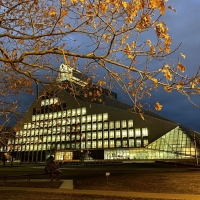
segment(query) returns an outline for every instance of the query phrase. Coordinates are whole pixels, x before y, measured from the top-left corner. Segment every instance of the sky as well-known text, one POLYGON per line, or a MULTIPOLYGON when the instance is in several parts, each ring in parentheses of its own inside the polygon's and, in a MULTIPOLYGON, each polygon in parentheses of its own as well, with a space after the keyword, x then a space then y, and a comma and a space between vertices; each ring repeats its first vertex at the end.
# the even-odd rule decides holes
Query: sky
MULTIPOLYGON (((182 64, 187 68, 186 74, 191 75, 195 73, 200 65, 200 0, 167 0, 173 8, 177 10, 177 13, 169 9, 163 18, 166 23, 169 29, 169 33, 173 41, 172 49, 175 48, 182 42, 182 44, 178 50, 172 55, 170 56, 176 63, 178 56, 182 53, 186 55, 186 60, 181 59, 182 64)), ((197 108, 189 102, 187 98, 175 92, 169 93, 163 91, 159 90, 155 91, 150 99, 145 99, 146 102, 152 104, 158 101, 163 105, 163 109, 157 113, 163 116, 174 121, 194 130, 200 132, 200 108, 197 108)), ((26 96, 28 97, 23 96, 22 105, 24 101, 27 109, 35 98, 26 96)), ((193 99, 200 107, 200 95, 195 95, 193 99)), ((119 100, 122 100, 122 95, 118 94, 119 100)), ((129 103, 128 99, 126 103, 129 103)), ((154 109, 151 110, 155 111, 154 109)))
MULTIPOLYGON (((174 54, 169 57, 176 61, 181 52, 186 55, 186 59, 181 61, 187 69, 186 74, 191 75, 195 73, 200 65, 200 0, 190 0, 192 1, 184 0, 169 0, 170 5, 177 10, 177 13, 168 11, 163 18, 169 28, 169 33, 173 41, 173 47, 178 46, 182 41, 182 44, 178 50, 174 54)), ((175 93, 177 92, 167 93, 159 90, 154 93, 152 98, 148 100, 150 103, 158 100, 163 105, 163 109, 157 113, 161 115, 185 126, 194 130, 200 132, 200 108, 197 108, 189 102, 187 98, 182 95, 175 93)), ((200 96, 196 94, 193 98, 196 104, 200 106, 200 96)))

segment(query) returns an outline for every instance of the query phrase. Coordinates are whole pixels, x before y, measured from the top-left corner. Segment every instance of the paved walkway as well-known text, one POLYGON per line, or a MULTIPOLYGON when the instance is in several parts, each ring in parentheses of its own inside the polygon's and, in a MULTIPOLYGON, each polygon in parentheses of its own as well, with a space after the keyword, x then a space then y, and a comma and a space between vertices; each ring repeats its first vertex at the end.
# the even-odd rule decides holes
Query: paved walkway
MULTIPOLYGON (((105 196, 127 197, 133 198, 133 199, 137 197, 144 198, 161 199, 165 199, 188 200, 200 200, 200 195, 186 194, 174 194, 158 193, 154 193, 134 192, 116 191, 88 190, 79 190, 73 189, 73 180, 62 180, 63 182, 60 188, 51 189, 51 192, 58 193, 78 194, 89 194, 105 196)), ((25 188, 23 187, 5 187, 1 186, 0 188, 0 192, 1 190, 24 191, 25 188)), ((49 188, 28 188, 27 186, 26 191, 44 192, 48 192, 49 194, 49 188)), ((40 181, 50 181, 47 179, 40 179, 40 181)), ((38 181, 37 179, 33 179, 30 181, 38 181)), ((24 180, 19 180, 22 181, 24 180)))

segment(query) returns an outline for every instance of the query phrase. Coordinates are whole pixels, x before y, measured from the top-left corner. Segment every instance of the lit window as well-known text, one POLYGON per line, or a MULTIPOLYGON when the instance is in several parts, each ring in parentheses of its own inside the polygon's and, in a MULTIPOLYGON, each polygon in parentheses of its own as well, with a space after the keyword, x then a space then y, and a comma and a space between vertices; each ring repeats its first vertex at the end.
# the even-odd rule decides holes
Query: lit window
POLYGON ((65 135, 62 135, 61 137, 61 141, 65 141, 65 135))
POLYGON ((81 115, 81 109, 79 107, 77 110, 77 115, 81 115))
POLYGON ((51 142, 51 136, 48 136, 48 141, 46 142, 51 142))
POLYGON ((116 132, 116 138, 121 138, 120 130, 116 130, 115 134, 116 132))
POLYGON ((136 147, 141 147, 141 139, 136 139, 136 147))
POLYGON ((91 124, 87 124, 87 129, 85 130, 90 131, 91 129, 91 124))
POLYGON ((129 129, 128 131, 129 137, 134 137, 134 133, 133 129, 129 129))
POLYGON ((110 148, 114 148, 114 140, 110 140, 110 148))
POLYGON ((86 108, 84 108, 86 107, 82 108, 82 115, 85 115, 86 113, 86 108))
POLYGON ((110 129, 114 129, 114 122, 112 121, 109 122, 109 127, 110 129))
POLYGON ((128 120, 128 127, 131 128, 133 127, 133 120, 128 120))
POLYGON ((114 138, 114 131, 111 131, 109 132, 110 138, 114 138))
POLYGON ((92 122, 96 122, 97 121, 97 117, 96 114, 93 114, 92 117, 92 122))
POLYGON ((120 121, 116 121, 115 123, 115 127, 116 129, 120 128, 120 121))
POLYGON ((97 145, 96 141, 93 141, 92 144, 92 148, 96 148, 96 143, 97 145))
POLYGON ((74 117, 72 117, 71 122, 73 124, 77 123, 76 122, 76 118, 74 117))
POLYGON ((72 109, 72 116, 76 116, 76 109, 72 109))
POLYGON ((57 113, 55 111, 53 114, 53 118, 57 118, 57 113))
POLYGON ((134 147, 134 139, 129 139, 129 147, 134 147))
POLYGON ((81 142, 81 148, 84 149, 85 149, 85 142, 81 142))
POLYGON ((58 113, 58 118, 61 118, 62 116, 62 112, 60 110, 58 113))
POLYGON ((39 119, 39 115, 36 115, 36 121, 40 120, 39 119))
POLYGON ((93 132, 92 135, 92 139, 96 139, 96 134, 97 136, 96 132, 93 132))
POLYGON ((36 120, 36 116, 34 115, 32 115, 32 121, 35 121, 36 120))
POLYGON ((103 128, 106 129, 108 129, 108 122, 104 122, 103 124, 103 128))
POLYGON ((142 128, 142 135, 143 137, 148 136, 148 129, 146 128, 142 128))
POLYGON ((30 129, 32 125, 31 123, 28 123, 27 126, 28 129, 30 129))
POLYGON ((98 148, 102 148, 102 141, 100 141, 102 140, 98 141, 98 148))
POLYGON ((44 114, 40 114, 40 120, 43 120, 44 118, 44 114))
POLYGON ((66 111, 62 111, 62 117, 66 117, 66 111))
POLYGON ((98 139, 102 139, 102 131, 98 131, 98 139))
POLYGON ((53 118, 53 114, 51 113, 49 113, 49 119, 52 119, 53 118))
POLYGON ((108 119, 108 113, 103 113, 103 121, 107 121, 108 119))
POLYGON ((104 140, 104 148, 108 148, 108 140, 104 140))
POLYGON ((87 141, 86 144, 86 148, 91 148, 91 141, 87 141))
POLYGON ((43 144, 42 146, 43 150, 46 150, 46 144, 43 144))
POLYGON ((139 128, 135 129, 135 137, 141 137, 141 132, 139 128))
POLYGON ((56 140, 59 141, 60 141, 60 135, 57 135, 56 140))
POLYGON ((62 119, 62 125, 66 125, 66 119, 62 119))
POLYGON ((122 138, 127 138, 127 130, 122 130, 122 138))
POLYGON ((67 116, 71 116, 71 110, 67 110, 67 116))
POLYGON ((104 139, 107 139, 108 137, 108 131, 104 131, 104 139))
POLYGON ((121 142, 122 141, 118 140, 116 142, 116 147, 121 147, 121 142))
POLYGON ((91 115, 88 115, 87 118, 87 122, 91 122, 91 115))
POLYGON ((82 116, 81 121, 83 123, 87 122, 86 121, 86 116, 82 116))
POLYGON ((98 114, 97 116, 97 120, 100 121, 102 121, 102 114, 98 114))
POLYGON ((148 144, 148 139, 144 139, 143 142, 144 146, 147 146, 148 144))
POLYGON ((91 140, 91 133, 87 133, 87 140, 91 140))
POLYGON ((127 140, 123 140, 122 143, 123 148, 124 147, 128 147, 127 140))
POLYGON ((121 123, 122 128, 126 128, 127 127, 126 120, 122 120, 121 123))
POLYGON ((92 130, 96 130, 97 126, 96 122, 95 124, 94 122, 92 125, 92 130))
POLYGON ((52 137, 52 142, 55 142, 56 138, 56 136, 54 134, 52 137))
POLYGON ((24 129, 27 129, 28 125, 27 127, 27 123, 24 123, 24 129))
POLYGON ((85 124, 82 124, 81 129, 81 131, 85 131, 85 124))
POLYGON ((98 123, 98 124, 97 127, 98 125, 98 130, 102 130, 102 123, 98 123))

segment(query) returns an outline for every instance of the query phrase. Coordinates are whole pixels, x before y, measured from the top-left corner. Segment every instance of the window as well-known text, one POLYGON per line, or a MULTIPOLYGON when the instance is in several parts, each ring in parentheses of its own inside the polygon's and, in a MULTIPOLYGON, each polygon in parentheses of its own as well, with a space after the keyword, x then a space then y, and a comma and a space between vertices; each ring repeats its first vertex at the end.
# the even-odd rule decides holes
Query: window
POLYGON ((100 121, 102 121, 102 114, 98 114, 97 116, 97 120, 100 121))
POLYGON ((62 111, 62 116, 63 118, 66 117, 66 111, 62 111))
POLYGON ((87 140, 91 140, 91 133, 87 133, 87 140))
POLYGON ((148 129, 146 128, 142 128, 142 135, 143 137, 148 136, 148 129))
POLYGON ((67 116, 71 116, 71 110, 67 110, 67 116))
POLYGON ((128 132, 129 137, 134 137, 134 133, 133 129, 129 129, 128 132))
POLYGON ((76 109, 72 109, 72 116, 76 116, 76 109))
POLYGON ((62 112, 60 110, 58 113, 58 118, 61 118, 62 116, 62 112))
POLYGON ((99 141, 98 142, 98 148, 102 148, 102 140, 101 140, 99 141))
POLYGON ((88 115, 87 118, 87 122, 91 122, 91 115, 88 115))
POLYGON ((108 137, 108 131, 104 131, 104 139, 107 139, 108 137))
POLYGON ((107 130, 108 128, 108 122, 104 122, 103 125, 104 130, 107 130))
POLYGON ((109 122, 109 127, 110 129, 114 129, 114 122, 112 121, 109 122))
POLYGON ((127 130, 122 130, 122 138, 127 138, 127 130))
POLYGON ((73 124, 77 123, 76 122, 76 118, 74 117, 72 117, 71 122, 73 124))
POLYGON ((92 125, 92 130, 96 130, 97 129, 97 125, 98 124, 94 123, 92 125))
POLYGON ((85 124, 82 124, 81 129, 81 131, 85 131, 85 124))
POLYGON ((136 147, 141 147, 141 139, 136 139, 136 147))
POLYGON ((81 115, 81 108, 78 108, 77 111, 77 115, 81 115))
POLYGON ((91 124, 87 124, 87 128, 86 129, 87 131, 91 131, 91 124))
POLYGON ((104 140, 104 148, 108 148, 108 140, 104 140))
POLYGON ((82 115, 85 115, 86 113, 86 108, 84 108, 86 107, 82 108, 82 115))
POLYGON ((144 139, 143 142, 144 146, 147 146, 148 144, 148 139, 144 139))
POLYGON ((127 140, 123 140, 122 143, 123 148, 124 147, 128 147, 128 145, 127 140))
POLYGON ((122 128, 126 128, 127 126, 126 120, 122 120, 121 122, 121 126, 122 128))
POLYGON ((128 120, 128 127, 131 128, 133 127, 133 120, 128 120))
POLYGON ((96 114, 93 114, 92 117, 92 122, 96 122, 97 121, 97 117, 96 114))
POLYGON ((91 141, 87 141, 86 144, 86 148, 91 148, 91 141))
POLYGON ((129 147, 134 147, 134 139, 129 139, 129 147))
POLYGON ((107 121, 108 119, 108 113, 103 113, 103 121, 107 121))
POLYGON ((110 148, 114 148, 114 140, 110 140, 110 148))
POLYGON ((116 130, 115 134, 116 132, 116 138, 121 138, 120 130, 116 130))
POLYGON ((81 148, 84 149, 85 149, 85 142, 82 141, 81 144, 81 148))
POLYGON ((98 130, 102 130, 102 123, 100 123, 102 122, 98 123, 97 127, 98 125, 98 130))
POLYGON ((96 148, 97 144, 96 146, 97 142, 95 141, 93 141, 92 144, 92 148, 96 148))
POLYGON ((109 132, 110 138, 114 138, 114 131, 111 131, 109 132))
POLYGON ((115 127, 116 129, 120 128, 120 121, 116 121, 115 123, 115 127))
POLYGON ((92 135, 92 139, 96 139, 97 134, 95 133, 97 132, 93 132, 92 135))
POLYGON ((55 111, 53 114, 53 118, 57 118, 57 113, 55 111))
POLYGON ((102 131, 98 131, 98 139, 102 139, 102 131))
POLYGON ((36 116, 34 115, 32 115, 32 121, 35 121, 36 120, 36 116))
POLYGON ((139 128, 135 129, 135 137, 141 137, 141 133, 139 128))
POLYGON ((121 142, 122 141, 118 140, 116 142, 116 147, 121 147, 121 142))
POLYGON ((84 123, 86 122, 86 116, 82 116, 81 122, 84 123))

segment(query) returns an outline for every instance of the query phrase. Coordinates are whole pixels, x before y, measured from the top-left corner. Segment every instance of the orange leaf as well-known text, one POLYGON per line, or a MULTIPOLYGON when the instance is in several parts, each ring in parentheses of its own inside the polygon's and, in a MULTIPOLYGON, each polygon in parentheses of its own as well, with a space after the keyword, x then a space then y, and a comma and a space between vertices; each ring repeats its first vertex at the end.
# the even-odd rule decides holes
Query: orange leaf
POLYGON ((179 62, 177 66, 177 67, 181 72, 185 72, 186 71, 186 67, 184 66, 179 62))
POLYGON ((162 110, 162 105, 158 102, 156 102, 155 107, 155 109, 159 111, 160 110, 162 110))

